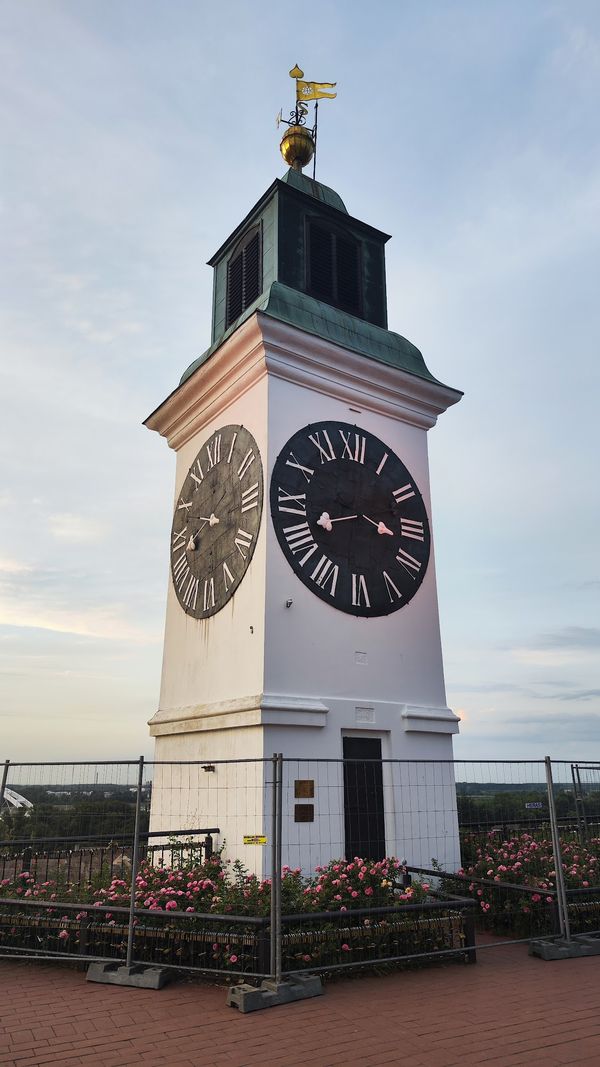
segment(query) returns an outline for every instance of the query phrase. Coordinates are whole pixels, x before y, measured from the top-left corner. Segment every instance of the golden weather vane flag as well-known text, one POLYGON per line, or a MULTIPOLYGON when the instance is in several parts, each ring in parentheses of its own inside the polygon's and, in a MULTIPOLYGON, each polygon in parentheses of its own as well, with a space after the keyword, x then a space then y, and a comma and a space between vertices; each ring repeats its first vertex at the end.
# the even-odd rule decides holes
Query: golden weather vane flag
POLYGON ((306 81, 304 80, 304 73, 297 65, 289 72, 290 76, 296 80, 296 97, 297 101, 305 101, 323 99, 332 99, 338 96, 336 92, 331 92, 325 91, 330 89, 335 88, 337 83, 306 81))
POLYGON ((333 99, 337 96, 336 92, 330 92, 324 91, 335 87, 337 83, 327 83, 309 82, 298 79, 296 85, 297 100, 303 100, 305 101, 323 99, 333 99))

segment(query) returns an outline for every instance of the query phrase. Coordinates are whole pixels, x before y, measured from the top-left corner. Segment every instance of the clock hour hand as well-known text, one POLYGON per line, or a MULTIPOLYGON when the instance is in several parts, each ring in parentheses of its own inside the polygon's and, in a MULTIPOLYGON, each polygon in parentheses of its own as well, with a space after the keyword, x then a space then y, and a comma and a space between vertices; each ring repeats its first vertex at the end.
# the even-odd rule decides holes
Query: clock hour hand
POLYGON ((219 523, 219 519, 212 512, 210 517, 198 516, 199 520, 202 521, 201 527, 197 530, 195 534, 191 534, 186 547, 189 551, 195 551, 198 547, 196 540, 199 535, 207 524, 211 527, 219 523))
POLYGON ((378 534, 382 535, 386 534, 394 537, 393 531, 391 530, 381 521, 378 522, 363 514, 363 518, 376 527, 378 534))
POLYGON ((322 526, 327 532, 331 532, 333 523, 358 518, 358 515, 352 515, 335 518, 331 518, 327 512, 323 512, 317 521, 317 525, 322 526))

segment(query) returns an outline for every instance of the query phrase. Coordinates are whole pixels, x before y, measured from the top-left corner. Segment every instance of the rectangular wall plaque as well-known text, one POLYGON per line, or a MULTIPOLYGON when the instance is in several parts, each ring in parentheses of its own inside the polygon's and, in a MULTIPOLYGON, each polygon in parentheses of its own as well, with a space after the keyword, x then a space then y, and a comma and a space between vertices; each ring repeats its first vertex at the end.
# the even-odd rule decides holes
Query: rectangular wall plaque
POLYGON ((375 723, 375 711, 373 706, 355 706, 355 721, 358 723, 375 723))
POLYGON ((294 810, 294 820, 296 823, 303 822, 314 822, 314 804, 296 804, 294 810))
POLYGON ((314 780, 295 780, 294 785, 294 794, 295 798, 314 798, 314 780))

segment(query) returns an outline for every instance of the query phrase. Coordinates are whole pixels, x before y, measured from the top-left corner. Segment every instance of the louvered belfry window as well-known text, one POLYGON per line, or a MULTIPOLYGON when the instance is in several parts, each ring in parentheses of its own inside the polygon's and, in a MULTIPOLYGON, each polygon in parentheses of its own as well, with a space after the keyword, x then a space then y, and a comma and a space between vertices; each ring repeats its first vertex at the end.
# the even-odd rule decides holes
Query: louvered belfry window
POLYGON ((261 282, 260 229, 257 227, 249 232, 235 250, 228 263, 227 270, 227 328, 260 296, 261 282))
POLYGON ((325 302, 335 305, 352 314, 361 314, 361 304, 359 244, 353 237, 327 228, 321 224, 312 222, 309 228, 309 272, 308 287, 311 294, 325 302))

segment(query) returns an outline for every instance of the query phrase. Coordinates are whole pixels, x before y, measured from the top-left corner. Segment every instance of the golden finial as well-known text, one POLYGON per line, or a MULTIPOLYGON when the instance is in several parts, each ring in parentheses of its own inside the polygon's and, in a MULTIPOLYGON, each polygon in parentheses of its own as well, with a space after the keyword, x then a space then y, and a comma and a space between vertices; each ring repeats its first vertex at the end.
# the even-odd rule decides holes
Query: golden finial
POLYGON ((315 167, 316 165, 317 116, 318 99, 334 99, 338 93, 325 91, 335 88, 336 83, 323 83, 304 81, 304 71, 296 64, 289 72, 290 77, 296 80, 296 107, 291 111, 289 120, 284 120, 281 111, 276 122, 278 126, 283 121, 289 126, 280 143, 280 149, 285 162, 294 170, 301 171, 315 155, 315 167), (306 127, 306 117, 308 113, 308 101, 315 100, 315 123, 312 129, 306 127))

